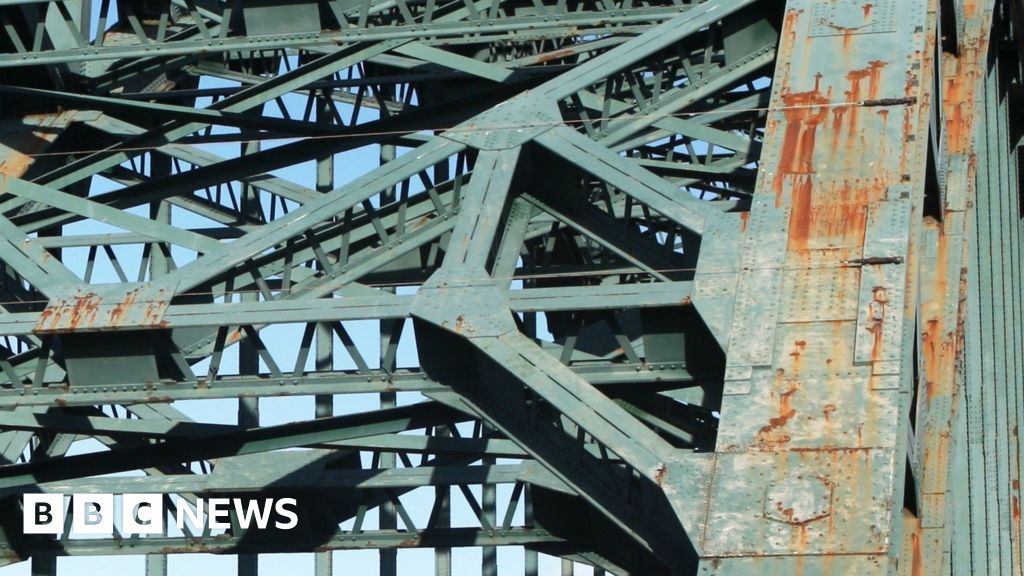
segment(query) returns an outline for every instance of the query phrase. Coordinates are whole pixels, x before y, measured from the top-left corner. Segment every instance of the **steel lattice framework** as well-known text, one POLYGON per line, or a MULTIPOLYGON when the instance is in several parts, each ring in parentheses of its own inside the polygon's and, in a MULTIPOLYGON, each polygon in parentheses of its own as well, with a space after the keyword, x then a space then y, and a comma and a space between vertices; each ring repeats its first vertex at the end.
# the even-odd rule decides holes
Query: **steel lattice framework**
POLYGON ((34 574, 56 573, 56 556, 145 554, 148 574, 167 573, 167 553, 237 553, 239 574, 255 575, 260 552, 315 552, 316 574, 332 574, 335 550, 379 549, 380 575, 395 575, 400 548, 433 548, 437 575, 452 573, 452 548, 482 547, 482 575, 497 576, 499 546, 525 547, 524 574, 537 575, 540 552, 619 575, 1022 574, 1020 425, 1024 417, 1024 302, 1019 157, 1023 4, 1006 0, 1 0, 0 22, 0 562, 31 560, 34 574), (299 529, 202 531, 104 538, 22 534, 20 497, 27 492, 162 493, 169 501, 217 494, 256 499, 285 493, 299 499, 299 529), (306 413, 271 424, 278 397, 309 398, 306 413), (236 402, 228 425, 196 407, 236 402))

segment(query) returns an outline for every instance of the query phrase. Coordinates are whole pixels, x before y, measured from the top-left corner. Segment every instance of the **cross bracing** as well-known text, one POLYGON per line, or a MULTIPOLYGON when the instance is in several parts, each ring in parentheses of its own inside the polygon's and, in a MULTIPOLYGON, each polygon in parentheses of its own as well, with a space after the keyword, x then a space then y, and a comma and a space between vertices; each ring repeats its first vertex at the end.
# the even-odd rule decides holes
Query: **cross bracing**
POLYGON ((479 548, 473 573, 548 573, 552 564, 617 574, 1020 574, 1019 486, 1019 218, 1016 169, 1019 3, 947 0, 750 0, 569 2, 565 0, 401 0, 0 1, 0 337, 0 550, 7 563, 30 559, 34 573, 53 573, 61 556, 144 555, 147 573, 166 574, 169 554, 236 554, 239 574, 256 574, 261 553, 313 553, 316 574, 342 571, 346 549, 376 550, 379 574, 397 574, 405 549, 430 549, 436 574, 459 572, 458 549, 479 548), (25 492, 158 493, 169 503, 225 494, 252 500, 285 493, 297 499, 301 521, 296 530, 222 529, 89 538, 22 535, 20 499, 25 492), (500 562, 499 550, 520 550, 521 560, 500 562))

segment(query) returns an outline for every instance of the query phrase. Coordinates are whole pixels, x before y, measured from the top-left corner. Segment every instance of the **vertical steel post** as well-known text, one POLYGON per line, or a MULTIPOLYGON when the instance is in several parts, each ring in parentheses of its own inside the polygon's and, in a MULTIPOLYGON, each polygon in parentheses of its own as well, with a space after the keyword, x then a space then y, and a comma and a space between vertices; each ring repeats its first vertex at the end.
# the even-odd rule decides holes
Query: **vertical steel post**
POLYGON ((789 0, 785 12, 758 182, 738 265, 738 296, 730 337, 715 466, 701 566, 702 574, 889 574, 895 567, 900 544, 908 412, 914 383, 912 359, 917 290, 916 281, 936 19, 936 2, 852 1, 829 3, 789 0))

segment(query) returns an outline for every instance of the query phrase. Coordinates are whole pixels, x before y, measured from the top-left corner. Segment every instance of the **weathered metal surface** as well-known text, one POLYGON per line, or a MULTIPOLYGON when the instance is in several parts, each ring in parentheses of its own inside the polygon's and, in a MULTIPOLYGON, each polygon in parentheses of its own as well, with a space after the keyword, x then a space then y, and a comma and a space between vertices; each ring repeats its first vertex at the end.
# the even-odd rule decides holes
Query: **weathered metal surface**
MULTIPOLYGON (((966 429, 955 424, 966 418, 965 383, 960 370, 965 360, 965 321, 970 311, 967 306, 971 243, 968 236, 976 198, 977 139, 982 135, 970 129, 983 115, 984 106, 979 96, 983 86, 992 14, 976 3, 964 3, 960 16, 971 20, 957 38, 958 54, 941 53, 939 84, 942 89, 940 134, 934 134, 945 148, 944 186, 931 192, 941 203, 941 213, 925 218, 922 240, 921 272, 921 300, 918 325, 919 377, 911 466, 916 480, 914 497, 918 504, 917 519, 908 518, 904 524, 912 544, 910 561, 901 566, 902 574, 966 573, 976 571, 974 562, 959 562, 961 555, 970 559, 969 545, 954 533, 965 519, 957 510, 955 493, 970 493, 965 485, 956 481, 958 468, 969 466, 957 453, 967 447, 966 429)), ((1020 571, 1019 549, 1015 546, 1016 564, 1020 571)))
POLYGON ((167 553, 237 553, 239 575, 255 575, 260 552, 315 551, 314 573, 330 574, 335 551, 377 548, 381 576, 396 574, 405 548, 434 548, 435 574, 453 573, 452 547, 481 547, 480 574, 498 575, 498 546, 524 546, 523 574, 542 574, 541 553, 593 566, 596 575, 1022 574, 1020 491, 1024 374, 1019 155, 1024 8, 1009 0, 716 0, 583 2, 496 0, 25 1, 0 1, 0 131, 0 499, 0 565, 30 558, 38 575, 56 571, 55 556, 146 554, 147 574, 167 574, 167 553), (296 496, 306 518, 296 532, 250 530, 63 540, 28 537, 17 530, 18 493, 76 491, 296 496), (311 413, 279 408, 283 400, 309 401, 311 413), (70 456, 86 438, 101 451, 70 456))
POLYGON ((775 574, 803 573, 808 557, 821 556, 805 568, 810 573, 832 573, 829 563, 841 555, 846 569, 863 574, 887 574, 898 565, 906 416, 913 382, 906 371, 913 351, 906 338, 916 313, 911 245, 916 243, 922 204, 929 107, 934 19, 927 3, 884 3, 864 2, 813 3, 796 1, 787 3, 758 184, 748 228, 740 287, 747 279, 749 296, 739 295, 727 357, 733 375, 723 400, 713 492, 709 508, 701 573, 728 574, 749 570, 775 574), (744 560, 789 555, 795 564, 744 560), (744 297, 760 299, 743 306, 744 297), (760 291, 753 287, 780 286, 760 291))
POLYGON ((174 291, 163 288, 149 289, 148 285, 125 283, 116 285, 80 286, 70 286, 53 295, 45 308, 41 311, 33 332, 39 334, 84 332, 133 328, 166 328, 163 318, 174 291))

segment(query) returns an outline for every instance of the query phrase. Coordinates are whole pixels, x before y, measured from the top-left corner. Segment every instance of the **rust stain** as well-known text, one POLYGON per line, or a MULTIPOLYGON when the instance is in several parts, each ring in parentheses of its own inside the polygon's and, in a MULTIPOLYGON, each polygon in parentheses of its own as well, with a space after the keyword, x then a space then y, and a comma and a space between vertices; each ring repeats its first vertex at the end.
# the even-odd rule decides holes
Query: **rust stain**
POLYGON ((667 467, 664 463, 660 463, 655 471, 654 478, 655 482, 658 486, 662 486, 666 475, 667 475, 667 467))
POLYGON ((789 356, 794 358, 794 364, 798 364, 800 358, 803 351, 806 347, 806 341, 802 340, 798 340, 794 342, 794 350, 789 353, 789 356))
POLYGON ((829 423, 831 414, 837 410, 837 405, 829 403, 824 406, 822 411, 824 418, 829 423))
MULTIPOLYGON (((888 62, 876 60, 870 62, 866 68, 851 71, 846 75, 849 82, 849 89, 845 94, 847 102, 858 103, 864 100, 878 100, 881 81, 881 72, 888 62), (864 80, 867 80, 867 94, 862 93, 864 80)), ((859 105, 851 103, 849 113, 848 136, 851 145, 859 127, 859 105)), ((839 130, 834 134, 833 147, 838 142, 839 130)), ((848 158, 853 161, 860 162, 860 158, 848 158)))
POLYGON ((792 207, 790 219, 790 228, 789 233, 790 249, 805 249, 811 234, 811 225, 813 220, 812 207, 813 185, 809 174, 797 176, 792 192, 792 207))
POLYGON ((787 368, 793 375, 799 375, 802 370, 802 363, 803 355, 807 345, 805 340, 795 340, 792 351, 788 355, 791 359, 790 364, 787 368))
POLYGON ((747 232, 748 224, 750 216, 750 211, 740 213, 740 232, 747 232))
POLYGON ((868 309, 867 330, 872 333, 874 340, 872 350, 872 361, 877 361, 881 359, 881 355, 883 342, 883 326, 888 307, 889 300, 886 289, 880 286, 875 286, 872 290, 872 300, 869 304, 868 309))
POLYGON ((963 8, 964 14, 965 19, 970 19, 976 16, 977 12, 977 0, 964 0, 963 4, 963 8))
MULTIPOLYGON (((91 326, 94 322, 98 313, 100 304, 100 298, 92 293, 81 296, 76 296, 74 305, 72 305, 68 311, 70 315, 69 328, 73 332, 76 328, 91 326)), ((58 317, 64 312, 60 311, 58 317)), ((65 304, 64 308, 68 308, 65 304)))
POLYGON ((51 317, 57 312, 53 309, 47 306, 40 314, 40 318, 36 326, 42 327, 48 325, 54 326, 55 322, 51 322, 51 317))
POLYGON ((783 413, 778 417, 770 418, 768 426, 762 428, 761 431, 766 433, 785 426, 788 422, 796 413, 796 409, 789 409, 783 413))
POLYGON ((866 21, 870 18, 874 5, 871 3, 867 3, 862 6, 863 15, 866 21))
POLYGON ((125 315, 132 307, 138 295, 138 289, 127 292, 123 301, 118 303, 110 310, 107 322, 107 326, 113 328, 120 326, 125 315))
POLYGON ((11 157, 4 161, 0 162, 0 174, 7 176, 20 176, 25 173, 32 163, 32 158, 24 154, 17 153, 13 153, 11 157))
POLYGON ((867 457, 868 453, 875 448, 867 447, 824 445, 826 446, 806 447, 795 447, 788 449, 792 452, 802 454, 828 454, 833 461, 833 464, 838 464, 838 459, 840 455, 847 454, 861 454, 867 457))
POLYGON ((923 576, 924 572, 924 565, 921 551, 920 534, 920 526, 911 533, 912 557, 912 561, 911 574, 914 576, 923 576))
POLYGON ((566 58, 574 55, 574 51, 571 49, 564 49, 539 55, 535 60, 536 63, 541 64, 566 58))
POLYGON ((867 224, 868 207, 870 202, 883 197, 888 187, 888 180, 881 176, 850 178, 826 186, 819 192, 811 189, 810 180, 798 181, 799 186, 794 188, 789 235, 789 250, 796 252, 812 249, 829 249, 862 246, 867 224))
POLYGON ((948 57, 945 63, 943 112, 945 123, 944 129, 947 137, 948 154, 964 154, 971 151, 972 123, 974 108, 974 89, 978 72, 974 63, 969 50, 959 58, 948 57))
MULTIPOLYGON (((799 387, 797 383, 791 382, 788 389, 779 393, 779 416, 770 418, 767 425, 762 427, 759 431, 756 438, 756 445, 763 449, 768 449, 786 444, 792 439, 789 435, 778 433, 778 429, 783 427, 797 412, 789 405, 789 398, 799 387)), ((780 391, 786 384, 785 369, 776 369, 773 385, 774 389, 780 391)))
MULTIPOLYGON (((915 147, 911 144, 916 137, 913 120, 914 107, 908 106, 903 108, 903 119, 901 131, 901 141, 898 173, 903 181, 909 181, 908 167, 909 163, 909 153, 915 147)), ((905 95, 911 97, 915 95, 917 78, 910 72, 908 72, 905 88, 905 95)))
POLYGON ((926 327, 922 336, 922 352, 924 356, 925 373, 924 375, 927 399, 934 398, 937 394, 937 390, 938 386, 936 380, 940 374, 939 370, 940 360, 939 354, 941 346, 938 342, 938 334, 941 328, 940 320, 936 318, 931 318, 926 321, 926 327))
POLYGON ((4 160, 0 161, 0 175, 20 177, 30 168, 34 161, 34 155, 44 151, 56 137, 57 132, 49 133, 42 131, 27 131, 13 134, 11 140, 4 146, 7 150, 4 160))
POLYGON ((803 10, 801 9, 789 9, 784 17, 783 30, 784 36, 791 36, 796 34, 796 30, 797 22, 803 10))
MULTIPOLYGON (((162 303, 156 302, 152 302, 147 305, 144 314, 144 324, 148 325, 154 323, 161 317, 163 309, 162 303)), ((166 324, 166 321, 161 321, 160 324, 166 324)), ((166 327, 165 325, 160 327, 166 327)))
POLYGON ((792 523, 794 520, 794 512, 793 508, 784 508, 782 502, 776 501, 775 506, 777 511, 781 514, 787 518, 787 521, 792 523))
POLYGON ((813 90, 802 92, 783 92, 781 96, 785 106, 784 112, 786 123, 780 157, 780 164, 773 183, 773 188, 776 194, 776 204, 781 206, 781 195, 786 178, 798 178, 804 181, 803 185, 809 189, 810 183, 808 176, 814 173, 814 153, 817 128, 827 115, 827 106, 831 101, 831 89, 823 93, 820 84, 822 76, 817 74, 813 90))

